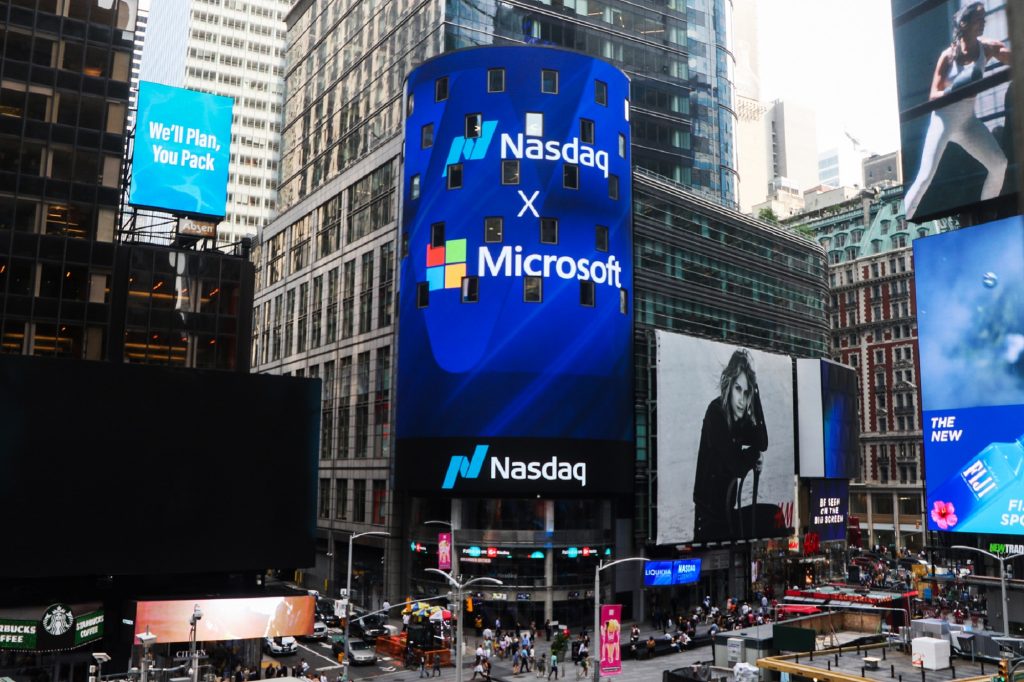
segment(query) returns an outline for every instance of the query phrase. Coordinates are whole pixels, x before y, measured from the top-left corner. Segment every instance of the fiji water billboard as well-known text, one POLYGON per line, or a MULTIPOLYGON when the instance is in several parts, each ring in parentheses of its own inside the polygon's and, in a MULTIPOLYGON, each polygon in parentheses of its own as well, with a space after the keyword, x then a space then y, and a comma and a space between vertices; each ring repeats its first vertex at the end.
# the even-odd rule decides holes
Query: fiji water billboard
POLYGON ((914 241, 920 352, 928 521, 929 529, 956 532, 1024 534, 1024 316, 1024 219, 1016 217, 914 241))
POLYGON ((138 111, 133 155, 129 202, 134 206, 163 210, 176 214, 210 218, 224 218, 226 205, 233 103, 231 98, 143 81, 139 84, 138 111))
POLYGON ((409 74, 406 88, 401 277, 396 418, 398 488, 449 495, 549 494, 590 496, 631 491, 633 430, 630 191, 628 78, 611 64, 578 53, 543 47, 505 46, 460 50, 429 60, 409 74))

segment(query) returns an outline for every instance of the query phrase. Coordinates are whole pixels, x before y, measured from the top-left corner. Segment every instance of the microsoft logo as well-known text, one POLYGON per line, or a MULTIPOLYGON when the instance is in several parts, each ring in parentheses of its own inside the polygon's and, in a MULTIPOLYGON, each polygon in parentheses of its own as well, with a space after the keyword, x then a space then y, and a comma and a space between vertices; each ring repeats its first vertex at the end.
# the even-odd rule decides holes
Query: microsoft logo
POLYGON ((487 445, 477 445, 472 456, 468 457, 461 455, 455 455, 451 458, 442 487, 444 489, 452 489, 459 476, 466 478, 473 479, 478 477, 481 471, 489 446, 487 445))
POLYGON ((452 141, 442 174, 442 178, 447 176, 447 166, 457 163, 461 160, 479 160, 485 157, 497 125, 497 121, 484 121, 481 127, 480 136, 475 138, 467 138, 463 136, 455 137, 452 141))
POLYGON ((462 280, 466 275, 466 245, 467 239, 447 240, 443 246, 434 247, 428 244, 426 258, 426 272, 429 291, 454 288, 460 288, 462 280))

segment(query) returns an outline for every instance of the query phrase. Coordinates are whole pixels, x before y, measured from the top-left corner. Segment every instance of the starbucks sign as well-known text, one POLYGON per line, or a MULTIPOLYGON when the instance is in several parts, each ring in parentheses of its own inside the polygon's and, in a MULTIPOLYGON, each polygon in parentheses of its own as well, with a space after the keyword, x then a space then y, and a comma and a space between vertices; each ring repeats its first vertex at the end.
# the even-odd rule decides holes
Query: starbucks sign
POLYGON ((104 614, 98 605, 85 605, 73 606, 57 603, 44 608, 33 607, 0 611, 0 649, 30 651, 50 651, 74 648, 103 637, 104 614))

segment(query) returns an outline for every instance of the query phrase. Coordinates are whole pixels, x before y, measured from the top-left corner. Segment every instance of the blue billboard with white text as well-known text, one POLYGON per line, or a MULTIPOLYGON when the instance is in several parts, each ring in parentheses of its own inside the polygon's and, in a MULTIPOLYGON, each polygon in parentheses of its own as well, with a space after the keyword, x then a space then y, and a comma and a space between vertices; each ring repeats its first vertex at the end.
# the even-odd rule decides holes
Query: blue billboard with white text
POLYGON ((505 493, 583 495, 628 491, 631 487, 633 422, 629 123, 628 78, 611 64, 577 53, 541 46, 462 49, 430 60, 412 72, 407 79, 396 429, 399 488, 456 495, 505 493))
POLYGON ((701 559, 685 559, 670 561, 647 561, 644 565, 644 585, 648 587, 657 586, 685 585, 697 582, 700 578, 701 566, 701 559))
POLYGON ((129 195, 129 203, 134 206, 166 211, 175 214, 209 219, 225 217, 233 103, 231 98, 143 81, 139 84, 138 107, 129 195))
POLYGON ((954 532, 1024 534, 1024 219, 1019 216, 914 241, 914 252, 918 315, 928 520, 929 529, 954 532))

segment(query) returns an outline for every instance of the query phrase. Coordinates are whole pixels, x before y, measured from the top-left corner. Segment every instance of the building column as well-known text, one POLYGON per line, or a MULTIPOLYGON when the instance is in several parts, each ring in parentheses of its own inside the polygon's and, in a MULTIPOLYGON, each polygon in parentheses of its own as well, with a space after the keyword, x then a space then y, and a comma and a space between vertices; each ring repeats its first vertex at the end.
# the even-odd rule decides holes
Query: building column
MULTIPOLYGON (((553 610, 554 578, 554 559, 555 549, 551 548, 545 554, 545 577, 544 618, 550 620, 554 620, 553 610)), ((554 516, 554 504, 553 500, 545 500, 545 531, 552 534, 555 529, 554 516)))

